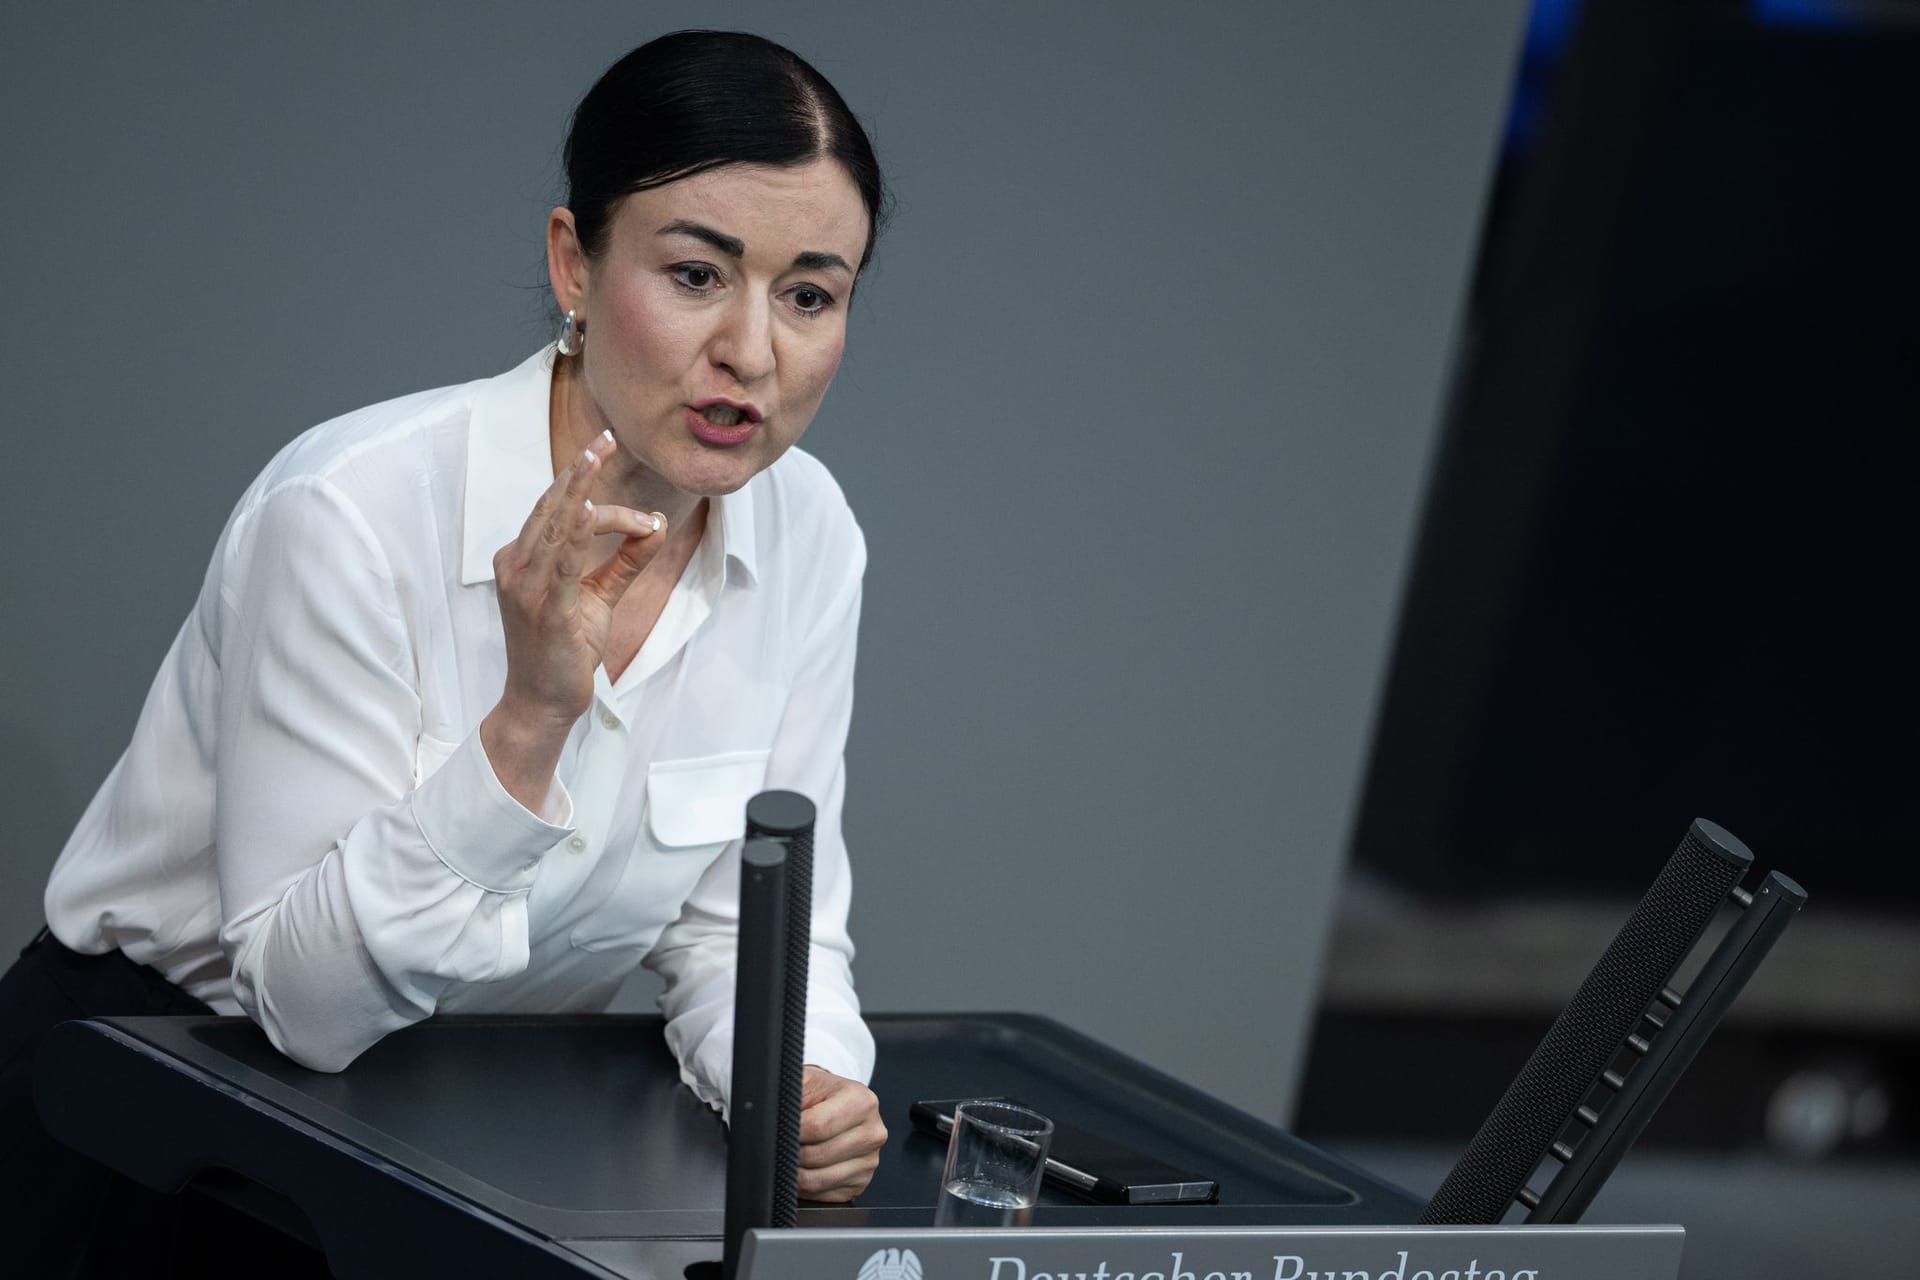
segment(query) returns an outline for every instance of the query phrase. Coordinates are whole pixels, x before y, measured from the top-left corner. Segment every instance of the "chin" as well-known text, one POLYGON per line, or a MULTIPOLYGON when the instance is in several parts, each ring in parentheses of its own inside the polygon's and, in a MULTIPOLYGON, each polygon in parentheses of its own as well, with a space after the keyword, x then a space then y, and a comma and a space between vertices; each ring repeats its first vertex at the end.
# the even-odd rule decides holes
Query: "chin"
POLYGON ((748 456, 697 459, 690 465, 675 470, 679 473, 668 477, 675 488, 698 497, 717 497, 729 495, 745 487, 754 477, 772 465, 779 455, 769 458, 748 456))
POLYGON ((737 492, 746 486, 754 476, 750 475, 734 481, 711 481, 680 486, 684 492, 700 498, 716 498, 730 495, 737 492))
POLYGON ((718 449, 695 442, 695 453, 685 459, 687 476, 698 483, 702 494, 712 496, 734 492, 745 486, 753 477, 775 465, 798 440, 797 436, 781 439, 758 436, 735 449, 718 449))

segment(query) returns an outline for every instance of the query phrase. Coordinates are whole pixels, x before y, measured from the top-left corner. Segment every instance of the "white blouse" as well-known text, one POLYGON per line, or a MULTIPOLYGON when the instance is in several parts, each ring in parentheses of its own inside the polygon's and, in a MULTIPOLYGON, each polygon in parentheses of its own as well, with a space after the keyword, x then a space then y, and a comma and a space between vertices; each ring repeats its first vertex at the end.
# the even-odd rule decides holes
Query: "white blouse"
POLYGON ((848 863, 840 823, 865 543, 839 489, 819 462, 795 448, 737 493, 712 501, 705 536, 642 648, 616 683, 597 670, 595 704, 574 728, 541 813, 528 812, 499 785, 477 732, 502 691, 507 663, 491 565, 552 479, 548 437, 549 349, 499 377, 375 405, 315 427, 285 447, 243 496, 218 543, 197 602, 159 669, 129 746, 92 801, 55 866, 44 898, 51 931, 78 952, 121 950, 223 1013, 248 1013, 283 1053, 312 1068, 336 1072, 384 1035, 435 1013, 601 1011, 638 963, 663 976, 667 1037, 687 1081, 707 1103, 723 1107, 730 1074, 739 840, 745 801, 760 789, 789 788, 817 804, 807 1061, 866 1082, 874 1051, 852 987, 848 863))

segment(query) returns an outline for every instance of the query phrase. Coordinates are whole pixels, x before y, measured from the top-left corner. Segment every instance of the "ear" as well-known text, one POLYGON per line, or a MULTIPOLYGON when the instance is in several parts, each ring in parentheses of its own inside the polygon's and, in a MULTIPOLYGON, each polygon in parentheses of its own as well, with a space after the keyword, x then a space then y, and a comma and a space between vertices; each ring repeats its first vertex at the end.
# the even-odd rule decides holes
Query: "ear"
POLYGON ((550 282, 558 308, 562 313, 583 308, 588 278, 587 258, 578 236, 574 218, 570 210, 564 207, 556 207, 550 212, 547 227, 547 262, 550 282))

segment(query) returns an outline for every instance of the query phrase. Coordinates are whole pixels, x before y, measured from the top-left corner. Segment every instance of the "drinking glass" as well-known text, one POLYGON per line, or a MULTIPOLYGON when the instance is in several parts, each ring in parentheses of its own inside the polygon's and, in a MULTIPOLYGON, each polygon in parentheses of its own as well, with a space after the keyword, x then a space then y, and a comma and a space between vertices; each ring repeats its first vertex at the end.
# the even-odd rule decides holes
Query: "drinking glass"
POLYGON ((1054 1125, 1049 1119, 1025 1107, 1000 1102, 972 1101, 956 1106, 934 1225, 938 1227, 992 1227, 1029 1225, 1044 1171, 1054 1125))

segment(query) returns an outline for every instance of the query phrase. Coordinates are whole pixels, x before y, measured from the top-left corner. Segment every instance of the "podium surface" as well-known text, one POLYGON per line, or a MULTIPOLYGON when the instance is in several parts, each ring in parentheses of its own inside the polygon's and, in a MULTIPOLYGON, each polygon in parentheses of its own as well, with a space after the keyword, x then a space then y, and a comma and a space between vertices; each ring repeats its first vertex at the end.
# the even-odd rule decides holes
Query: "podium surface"
MULTIPOLYGON (((719 1257, 726 1156, 725 1126, 681 1084, 657 1016, 436 1018, 386 1038, 339 1075, 307 1071, 275 1052, 252 1022, 237 1018, 120 1018, 65 1024, 46 1040, 36 1081, 40 1106, 54 1135, 146 1184, 168 1190, 194 1184, 322 1245, 338 1275, 374 1277, 471 1264, 486 1274, 679 1278, 687 1263, 719 1257)), ((1421 1203, 1404 1191, 1057 1023, 1026 1015, 870 1016, 879 1051, 874 1085, 890 1135, 873 1183, 854 1206, 801 1207, 799 1228, 925 1228, 937 1199, 945 1144, 911 1128, 906 1109, 916 1098, 1011 1095, 1074 1127, 1092 1130, 1219 1182, 1219 1201, 1205 1205, 1106 1206, 1048 1186, 1033 1214, 1035 1228, 1354 1226, 1412 1223, 1421 1203)))

